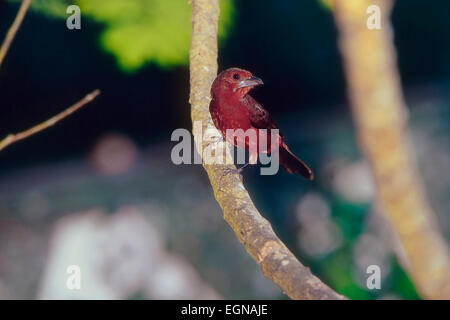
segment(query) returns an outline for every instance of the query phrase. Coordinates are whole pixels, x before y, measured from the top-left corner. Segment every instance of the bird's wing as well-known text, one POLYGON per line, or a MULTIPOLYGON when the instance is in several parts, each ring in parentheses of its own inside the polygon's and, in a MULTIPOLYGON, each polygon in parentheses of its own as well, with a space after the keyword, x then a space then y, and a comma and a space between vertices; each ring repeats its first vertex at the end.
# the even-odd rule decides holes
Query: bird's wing
MULTIPOLYGON (((246 98, 245 104, 249 112, 249 116, 251 124, 256 128, 261 129, 279 129, 277 125, 266 109, 264 108, 254 99, 250 96, 248 94, 246 98)), ((281 137, 283 135, 280 133, 281 137)))

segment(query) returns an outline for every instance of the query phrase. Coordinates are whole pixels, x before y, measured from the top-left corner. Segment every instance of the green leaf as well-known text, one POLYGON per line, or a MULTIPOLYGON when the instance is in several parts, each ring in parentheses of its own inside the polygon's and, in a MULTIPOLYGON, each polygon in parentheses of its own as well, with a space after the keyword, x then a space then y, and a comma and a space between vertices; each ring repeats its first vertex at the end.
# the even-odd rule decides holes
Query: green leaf
POLYGON ((324 9, 329 10, 333 10, 334 6, 334 4, 332 0, 318 0, 320 4, 324 9))
MULTIPOLYGON (((148 63, 155 63, 164 68, 169 68, 182 65, 187 65, 189 54, 191 27, 191 6, 187 0, 74 0, 70 1, 64 0, 35 0, 31 3, 33 9, 48 16, 55 18, 67 18, 66 9, 71 4, 77 4, 81 10, 81 19, 90 18, 105 26, 100 36, 101 48, 114 55, 121 69, 128 72, 136 71, 148 63)), ((221 14, 219 28, 219 38, 224 39, 232 23, 234 9, 233 0, 220 0, 221 14)), ((86 24, 82 24, 82 28, 86 28, 86 24)))
MULTIPOLYGON (((114 54, 121 68, 126 71, 135 71, 147 63, 153 62, 162 67, 168 68, 180 65, 186 65, 188 61, 190 43, 191 23, 191 7, 186 0, 98 0, 78 0, 77 3, 80 7, 82 13, 90 16, 97 21, 105 24, 105 29, 101 37, 101 45, 107 51, 114 54)), ((221 0, 221 18, 220 37, 224 36, 230 24, 233 6, 231 0, 221 0)))

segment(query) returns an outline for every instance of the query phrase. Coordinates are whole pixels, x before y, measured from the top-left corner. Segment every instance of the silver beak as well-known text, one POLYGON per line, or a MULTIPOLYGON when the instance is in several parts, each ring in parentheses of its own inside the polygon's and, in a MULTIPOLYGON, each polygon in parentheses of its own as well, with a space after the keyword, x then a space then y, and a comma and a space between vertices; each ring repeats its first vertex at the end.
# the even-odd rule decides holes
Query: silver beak
POLYGON ((240 82, 238 86, 238 88, 251 87, 252 87, 264 84, 263 83, 263 82, 260 78, 253 76, 249 78, 241 81, 240 82))

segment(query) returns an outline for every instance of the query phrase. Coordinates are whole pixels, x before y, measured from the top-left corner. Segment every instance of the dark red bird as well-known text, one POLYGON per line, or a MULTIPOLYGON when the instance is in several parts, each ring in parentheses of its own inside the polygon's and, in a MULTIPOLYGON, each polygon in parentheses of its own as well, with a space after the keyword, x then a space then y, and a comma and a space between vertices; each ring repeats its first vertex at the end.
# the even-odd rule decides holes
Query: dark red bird
MULTIPOLYGON (((252 72, 237 68, 230 68, 220 73, 212 84, 211 92, 212 100, 210 103, 210 112, 216 128, 220 130, 224 138, 227 139, 226 132, 227 129, 233 129, 254 130, 258 135, 260 129, 267 129, 267 143, 268 147, 263 152, 271 154, 270 133, 270 129, 278 129, 278 127, 266 109, 265 109, 253 98, 248 93, 254 87, 263 84, 262 80, 252 75, 252 72)), ((279 136, 279 160, 282 167, 288 172, 292 174, 297 173, 306 178, 312 180, 314 176, 312 170, 291 151, 284 141, 284 136, 280 131, 279 136)), ((258 155, 250 153, 250 163, 254 164, 258 155)), ((243 146, 244 145, 234 138, 230 142, 236 145, 243 146)), ((245 148, 249 151, 249 141, 245 139, 245 148)), ((260 143, 259 138, 256 144, 260 143)))

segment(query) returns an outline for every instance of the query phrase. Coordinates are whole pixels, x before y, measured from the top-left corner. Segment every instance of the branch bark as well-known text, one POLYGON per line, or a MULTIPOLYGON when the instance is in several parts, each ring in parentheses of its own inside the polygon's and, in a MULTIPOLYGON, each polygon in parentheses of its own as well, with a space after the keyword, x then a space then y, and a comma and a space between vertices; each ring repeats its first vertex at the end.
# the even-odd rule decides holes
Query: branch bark
POLYGON ((17 33, 27 12, 32 0, 23 0, 20 7, 15 19, 12 25, 8 31, 6 36, 0 48, 0 67, 2 63, 13 41, 13 40, 17 33))
MULTIPOLYGON (((294 299, 346 299, 324 284, 310 272, 309 268, 303 266, 278 238, 274 232, 270 224, 257 210, 244 186, 240 176, 229 170, 235 166, 217 165, 203 164, 209 177, 215 197, 222 209, 225 218, 247 250, 260 266, 264 275, 275 283, 290 297, 294 299)), ((192 38, 190 54, 190 76, 191 90, 190 97, 192 122, 201 121, 203 132, 207 129, 215 130, 209 113, 210 87, 217 73, 217 56, 218 52, 217 43, 217 33, 219 14, 219 7, 218 0, 192 0, 192 38)), ((205 140, 201 146, 201 137, 194 132, 194 138, 198 147, 205 149, 211 143, 205 140)))
POLYGON ((450 260, 447 246, 436 225, 434 215, 425 197, 416 165, 413 160, 413 152, 407 128, 407 111, 402 94, 400 82, 396 66, 396 56, 392 41, 392 32, 389 19, 392 4, 392 0, 334 0, 335 15, 340 35, 340 47, 345 63, 353 114, 357 127, 361 147, 370 163, 377 186, 377 191, 384 213, 398 234, 406 253, 409 264, 408 269, 416 286, 424 297, 438 299, 450 299, 450 260), (369 30, 366 25, 367 18, 366 9, 374 4, 381 8, 381 30, 369 30))

